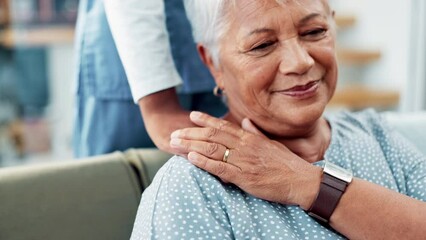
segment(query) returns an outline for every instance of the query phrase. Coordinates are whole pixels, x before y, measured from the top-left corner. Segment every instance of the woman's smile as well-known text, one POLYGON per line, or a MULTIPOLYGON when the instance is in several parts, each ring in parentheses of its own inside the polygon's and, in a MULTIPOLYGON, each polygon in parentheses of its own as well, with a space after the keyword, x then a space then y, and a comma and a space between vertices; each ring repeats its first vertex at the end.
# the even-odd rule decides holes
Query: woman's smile
POLYGON ((273 136, 299 137, 305 135, 309 135, 319 122, 326 105, 333 95, 337 79, 337 64, 335 52, 335 32, 332 15, 324 2, 307 0, 285 1, 285 6, 276 1, 253 1, 236 1, 236 6, 230 6, 231 16, 223 37, 218 41, 220 65, 214 66, 211 58, 205 48, 200 49, 214 77, 218 86, 225 91, 230 112, 227 119, 239 125, 244 118, 249 118, 257 127, 273 136))
POLYGON ((283 94, 283 95, 298 99, 305 99, 310 98, 316 95, 318 91, 317 91, 319 87, 321 82, 320 80, 315 80, 317 81, 311 81, 308 83, 304 85, 298 85, 285 90, 275 91, 275 93, 283 94))

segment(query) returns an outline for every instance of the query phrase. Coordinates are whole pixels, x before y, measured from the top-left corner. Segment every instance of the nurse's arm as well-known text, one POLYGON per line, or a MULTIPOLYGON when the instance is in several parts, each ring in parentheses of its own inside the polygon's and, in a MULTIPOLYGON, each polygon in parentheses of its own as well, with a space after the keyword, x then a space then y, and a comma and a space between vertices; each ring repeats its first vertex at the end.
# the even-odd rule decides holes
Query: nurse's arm
POLYGON ((170 136, 173 131, 184 128, 195 126, 189 119, 189 112, 185 110, 180 106, 176 92, 174 88, 170 88, 165 90, 148 95, 140 99, 138 102, 146 128, 150 137, 158 148, 164 151, 180 155, 188 154, 185 152, 181 152, 178 150, 170 147, 170 136))

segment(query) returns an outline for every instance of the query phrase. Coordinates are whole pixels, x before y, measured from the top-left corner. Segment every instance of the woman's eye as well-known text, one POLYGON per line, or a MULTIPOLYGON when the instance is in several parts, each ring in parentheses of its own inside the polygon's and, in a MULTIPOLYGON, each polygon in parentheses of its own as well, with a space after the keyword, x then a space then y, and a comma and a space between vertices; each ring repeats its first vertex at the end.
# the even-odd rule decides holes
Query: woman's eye
POLYGON ((311 38, 319 37, 323 36, 327 31, 326 29, 320 28, 318 29, 316 29, 302 33, 301 36, 304 37, 313 37, 311 38))
POLYGON ((267 42, 263 43, 259 45, 258 45, 251 49, 251 51, 260 51, 265 50, 274 44, 274 42, 267 42))

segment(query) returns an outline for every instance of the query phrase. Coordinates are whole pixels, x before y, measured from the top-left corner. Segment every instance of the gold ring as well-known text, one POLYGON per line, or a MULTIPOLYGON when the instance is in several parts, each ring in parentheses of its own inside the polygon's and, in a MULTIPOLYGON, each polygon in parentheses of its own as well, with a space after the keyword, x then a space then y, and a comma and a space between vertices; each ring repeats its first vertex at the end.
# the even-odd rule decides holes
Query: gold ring
POLYGON ((229 155, 230 155, 230 149, 227 148, 222 159, 223 162, 227 163, 229 155))

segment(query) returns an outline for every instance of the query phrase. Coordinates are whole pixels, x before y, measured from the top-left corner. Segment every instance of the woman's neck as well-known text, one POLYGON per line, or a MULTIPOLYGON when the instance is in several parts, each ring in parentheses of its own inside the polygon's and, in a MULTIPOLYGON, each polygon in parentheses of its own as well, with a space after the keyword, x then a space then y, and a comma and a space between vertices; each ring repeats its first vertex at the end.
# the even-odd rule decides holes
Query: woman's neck
POLYGON ((331 140, 331 131, 330 127, 328 123, 324 118, 319 118, 311 130, 302 137, 290 138, 275 138, 274 140, 280 142, 293 152, 299 156, 303 159, 311 163, 319 161, 324 159, 324 155, 330 144, 331 140))
MULTIPOLYGON (((303 136, 294 137, 284 136, 268 136, 269 138, 279 142, 286 146, 289 150, 296 154, 303 159, 311 163, 319 161, 324 159, 324 155, 330 144, 331 140, 331 129, 329 123, 323 118, 319 118, 310 129, 304 132, 303 136)), ((239 122, 230 114, 228 114, 223 117, 227 120, 235 123, 239 122)))

